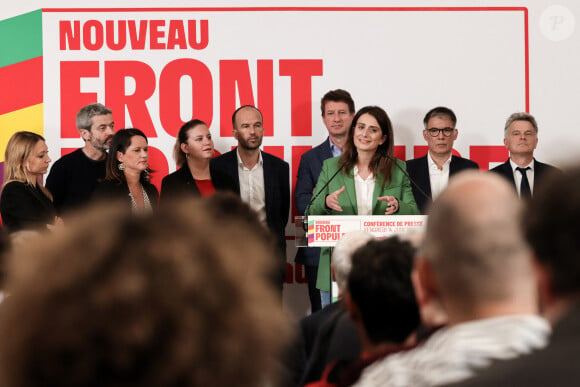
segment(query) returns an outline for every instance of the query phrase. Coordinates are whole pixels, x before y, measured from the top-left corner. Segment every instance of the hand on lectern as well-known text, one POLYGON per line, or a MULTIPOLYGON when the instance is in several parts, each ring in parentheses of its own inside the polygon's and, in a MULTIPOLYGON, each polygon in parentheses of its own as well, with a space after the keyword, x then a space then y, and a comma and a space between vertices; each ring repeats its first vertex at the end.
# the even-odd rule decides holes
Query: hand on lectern
POLYGON ((376 198, 379 201, 383 201, 387 202, 388 206, 385 212, 385 215, 389 215, 394 213, 398 211, 399 207, 399 204, 397 198, 393 196, 384 196, 376 198))

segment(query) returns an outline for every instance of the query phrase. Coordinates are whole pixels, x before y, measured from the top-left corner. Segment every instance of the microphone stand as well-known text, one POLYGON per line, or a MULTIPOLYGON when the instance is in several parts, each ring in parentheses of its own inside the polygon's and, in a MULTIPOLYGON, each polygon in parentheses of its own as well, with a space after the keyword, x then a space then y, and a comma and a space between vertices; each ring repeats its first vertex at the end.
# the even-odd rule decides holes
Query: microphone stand
POLYGON ((423 197, 429 201, 431 201, 431 197, 426 194, 419 186, 410 176, 406 170, 399 165, 398 166, 397 159, 396 159, 389 155, 384 151, 380 151, 380 156, 388 159, 391 160, 394 165, 408 178, 411 183, 423 197))

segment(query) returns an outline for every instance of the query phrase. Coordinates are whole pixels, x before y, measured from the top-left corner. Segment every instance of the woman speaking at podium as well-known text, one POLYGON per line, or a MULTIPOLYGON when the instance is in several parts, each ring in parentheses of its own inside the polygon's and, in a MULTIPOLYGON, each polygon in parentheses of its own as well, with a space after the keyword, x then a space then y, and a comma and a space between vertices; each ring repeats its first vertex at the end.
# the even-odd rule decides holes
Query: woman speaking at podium
MULTIPOLYGON (((314 193, 315 199, 307 212, 312 215, 414 215, 420 213, 414 199, 409 179, 403 171, 406 171, 405 163, 393 157, 394 141, 392 125, 386 112, 378 106, 366 106, 359 110, 353 119, 342 155, 325 161, 314 193)), ((317 279, 317 287, 327 293, 330 289, 330 248, 322 248, 317 279)))

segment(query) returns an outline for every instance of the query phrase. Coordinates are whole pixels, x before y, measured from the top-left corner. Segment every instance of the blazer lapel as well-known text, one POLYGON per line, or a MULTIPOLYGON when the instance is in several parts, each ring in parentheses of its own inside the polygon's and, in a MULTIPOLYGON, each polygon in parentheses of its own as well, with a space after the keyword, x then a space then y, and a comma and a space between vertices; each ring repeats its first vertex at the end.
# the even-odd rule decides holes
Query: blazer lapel
POLYGON ((503 164, 504 168, 504 172, 505 174, 513 184, 517 191, 517 189, 513 172, 510 161, 509 159, 503 164))
POLYGON ((346 195, 348 200, 352 207, 355 215, 358 215, 358 209, 357 205, 355 185, 353 172, 349 172, 350 176, 347 175, 346 178, 341 172, 336 178, 342 179, 342 183, 346 188, 342 195, 346 195))
POLYGON ((272 165, 268 162, 268 158, 264 157, 264 152, 261 151, 261 154, 263 162, 263 170, 264 188, 265 206, 267 219, 270 219, 271 215, 272 209, 271 207, 275 200, 276 199, 272 197, 273 193, 271 187, 273 181, 271 177, 273 173, 272 169, 272 165), (267 183, 270 182, 270 184, 267 183))
POLYGON ((330 141, 328 137, 327 136, 327 140, 322 144, 324 145, 320 148, 320 152, 321 160, 323 161, 329 158, 332 158, 333 156, 332 152, 330 148, 330 141))
POLYGON ((381 173, 377 173, 376 180, 375 178, 375 183, 373 195, 373 202, 374 204, 372 212, 374 214, 380 214, 379 212, 380 206, 382 202, 377 200, 377 199, 382 192, 383 190, 383 184, 385 180, 383 175, 381 173))
POLYGON ((238 166, 237 151, 237 147, 230 152, 229 151, 231 159, 229 164, 233 167, 230 171, 232 177, 231 181, 233 182, 235 191, 239 196, 241 194, 240 189, 239 175, 238 166))
POLYGON ((423 167, 422 165, 420 177, 416 183, 420 186, 421 186, 426 195, 430 198, 432 198, 431 188, 430 183, 429 163, 427 157, 429 156, 425 155, 422 161, 423 167))

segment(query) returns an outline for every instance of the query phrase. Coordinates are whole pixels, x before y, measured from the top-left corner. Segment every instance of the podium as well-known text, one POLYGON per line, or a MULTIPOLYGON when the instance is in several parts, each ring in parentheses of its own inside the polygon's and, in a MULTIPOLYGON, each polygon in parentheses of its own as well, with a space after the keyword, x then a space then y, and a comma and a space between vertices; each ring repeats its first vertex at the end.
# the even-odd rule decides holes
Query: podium
POLYGON ((427 222, 427 216, 423 215, 370 215, 366 216, 350 215, 312 215, 307 217, 299 216, 295 217, 296 234, 295 239, 297 247, 333 247, 344 234, 353 231, 360 230, 368 232, 380 239, 394 235, 412 232, 419 232, 424 230, 427 222))
MULTIPOLYGON (((296 232, 295 241, 297 247, 333 247, 343 235, 349 232, 360 230, 368 232, 381 239, 400 234, 425 231, 427 216, 423 215, 370 215, 366 216, 352 215, 330 215, 314 216, 312 215, 307 217, 303 216, 299 216, 295 217, 295 226, 296 232)), ((332 278, 330 286, 331 299, 334 303, 337 299, 338 289, 336 282, 332 278)))

